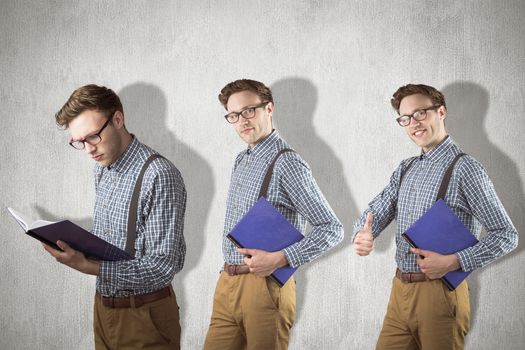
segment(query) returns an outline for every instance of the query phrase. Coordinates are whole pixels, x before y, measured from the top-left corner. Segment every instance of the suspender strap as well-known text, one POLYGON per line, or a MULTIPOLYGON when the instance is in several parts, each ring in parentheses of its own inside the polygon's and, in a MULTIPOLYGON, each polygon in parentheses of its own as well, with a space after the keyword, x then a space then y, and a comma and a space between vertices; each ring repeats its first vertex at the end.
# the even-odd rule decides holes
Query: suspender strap
POLYGON ((412 166, 417 159, 419 157, 414 157, 402 171, 400 176, 399 185, 400 188, 401 183, 403 179, 403 178, 408 171, 412 166))
POLYGON ((436 201, 440 199, 444 200, 448 187, 452 174, 454 167, 456 163, 461 157, 465 155, 465 153, 459 153, 454 159, 449 166, 444 175, 440 186, 436 200, 436 201))
POLYGON ((158 154, 152 154, 144 163, 136 181, 129 208, 128 216, 127 235, 127 239, 126 244, 125 251, 132 256, 135 256, 135 248, 134 248, 137 232, 136 233, 138 202, 143 180, 144 175, 146 170, 152 161, 158 158, 162 158, 162 156, 158 154))
POLYGON ((269 166, 265 175, 262 185, 260 189, 258 198, 262 197, 266 197, 267 195, 268 190, 271 178, 273 173, 273 169, 277 160, 282 153, 289 152, 295 152, 295 151, 291 149, 286 148, 281 150, 277 153, 272 161, 269 166))

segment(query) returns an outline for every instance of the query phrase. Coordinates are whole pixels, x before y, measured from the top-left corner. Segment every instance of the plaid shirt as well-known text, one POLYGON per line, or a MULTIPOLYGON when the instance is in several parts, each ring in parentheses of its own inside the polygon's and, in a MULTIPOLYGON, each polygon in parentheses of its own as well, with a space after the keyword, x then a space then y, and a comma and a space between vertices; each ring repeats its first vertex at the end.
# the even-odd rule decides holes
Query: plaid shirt
MULTIPOLYGON (((267 196, 268 201, 293 225, 306 236, 301 241, 293 244, 283 250, 290 266, 297 267, 311 261, 341 241, 343 236, 343 227, 324 197, 314 179, 307 163, 296 152, 286 152, 279 157, 276 163, 270 183, 267 196), (307 222, 313 227, 309 234, 304 234, 307 222)), ((274 130, 267 138, 251 149, 249 148, 238 155, 236 159, 231 177, 224 228, 222 249, 225 262, 229 264, 243 264, 243 256, 237 252, 235 246, 225 237, 255 203, 258 199, 260 188, 269 165, 277 153, 282 149, 291 147, 274 130)))
MULTIPOLYGON (((404 160, 392 175, 389 183, 383 191, 369 203, 369 206, 353 226, 354 236, 363 226, 368 212, 372 211, 374 217, 372 228, 374 239, 395 219, 397 228, 396 233, 396 262, 399 269, 405 272, 416 272, 420 270, 416 262, 417 256, 409 251, 410 246, 401 235, 435 203, 441 181, 446 170, 456 155, 463 151, 448 137, 428 153, 422 153, 403 177, 400 187, 399 183, 401 173, 413 158, 404 160)), ((482 165, 471 156, 465 155, 459 159, 455 166, 445 198, 446 203, 471 232, 479 239, 482 225, 488 233, 476 245, 456 253, 462 270, 469 271, 479 268, 509 252, 517 246, 518 234, 497 195, 491 181, 482 165)))
MULTIPOLYGON (((158 290, 170 284, 175 274, 182 269, 186 250, 183 234, 183 226, 186 198, 185 186, 179 172, 171 162, 163 158, 157 158, 149 166, 145 172, 138 203, 136 248, 135 259, 114 262, 110 261, 100 261, 100 274, 97 278, 97 289, 103 296, 122 296, 144 294, 158 290)), ((155 151, 142 144, 135 137, 122 156, 110 166, 104 168, 97 164, 94 171, 95 177, 96 199, 94 214, 93 234, 120 248, 125 249, 127 234, 127 224, 130 201, 136 180, 145 161, 155 151)))

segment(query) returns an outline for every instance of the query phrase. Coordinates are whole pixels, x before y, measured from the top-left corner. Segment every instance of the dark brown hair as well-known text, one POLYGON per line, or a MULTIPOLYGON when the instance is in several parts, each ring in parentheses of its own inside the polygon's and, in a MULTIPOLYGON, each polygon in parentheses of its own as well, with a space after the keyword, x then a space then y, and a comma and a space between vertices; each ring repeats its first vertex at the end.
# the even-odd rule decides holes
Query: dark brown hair
POLYGON ((67 128, 70 122, 80 114, 87 110, 93 110, 102 112, 108 117, 112 116, 117 111, 123 112, 123 108, 120 99, 114 91, 106 87, 90 84, 81 87, 75 90, 64 105, 55 115, 56 123, 62 127, 67 128))
POLYGON ((238 92, 246 91, 250 91, 256 94, 261 98, 261 102, 273 102, 273 98, 271 90, 265 85, 261 82, 253 80, 247 79, 241 79, 229 83, 223 88, 218 96, 218 99, 225 109, 227 109, 227 102, 231 95, 238 92))
POLYGON ((442 93, 433 87, 427 85, 419 84, 409 84, 399 88, 394 94, 390 102, 392 106, 396 111, 399 115, 399 109, 401 101, 406 97, 411 95, 420 94, 429 97, 435 106, 444 106, 446 109, 446 104, 444 96, 442 93))

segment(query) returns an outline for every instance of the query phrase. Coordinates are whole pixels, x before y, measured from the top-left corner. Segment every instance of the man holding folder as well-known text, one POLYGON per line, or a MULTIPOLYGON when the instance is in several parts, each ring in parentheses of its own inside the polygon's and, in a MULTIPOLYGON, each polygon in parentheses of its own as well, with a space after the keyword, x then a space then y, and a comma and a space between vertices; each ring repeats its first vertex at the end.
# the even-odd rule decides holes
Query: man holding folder
POLYGON ((225 263, 216 287, 212 315, 204 349, 287 349, 289 333, 295 318, 295 281, 292 276, 281 288, 273 281, 267 277, 278 268, 286 266, 297 267, 313 260, 342 240, 343 228, 318 187, 306 162, 296 152, 277 153, 290 147, 272 127, 274 107, 272 94, 269 88, 262 83, 254 80, 242 79, 228 84, 220 91, 219 100, 228 113, 225 117, 248 147, 237 156, 231 177, 223 235, 222 249, 225 263), (301 240, 275 253, 257 249, 237 249, 226 237, 234 227, 258 200, 258 195, 269 164, 276 160, 267 193, 267 199, 291 224, 304 234, 307 221, 313 229, 301 240))
POLYGON ((354 225, 354 243, 357 254, 361 256, 369 255, 373 248, 373 241, 389 224, 392 220, 396 220, 396 261, 398 268, 395 275, 387 311, 376 349, 463 349, 465 337, 469 328, 470 309, 468 285, 464 280, 455 290, 449 291, 440 278, 450 271, 458 270, 471 271, 484 266, 514 249, 517 245, 518 235, 495 191, 491 181, 482 165, 471 156, 465 155, 448 134, 445 128, 446 106, 443 94, 431 86, 411 84, 398 88, 390 102, 399 115, 396 120, 415 144, 422 149, 420 156, 404 160, 393 173, 388 184, 380 194, 373 199, 354 225), (457 157, 444 199, 446 203, 471 232, 478 237, 483 226, 488 234, 473 246, 449 255, 441 255, 432 251, 410 248, 408 243, 401 235, 434 204, 445 172, 457 157))

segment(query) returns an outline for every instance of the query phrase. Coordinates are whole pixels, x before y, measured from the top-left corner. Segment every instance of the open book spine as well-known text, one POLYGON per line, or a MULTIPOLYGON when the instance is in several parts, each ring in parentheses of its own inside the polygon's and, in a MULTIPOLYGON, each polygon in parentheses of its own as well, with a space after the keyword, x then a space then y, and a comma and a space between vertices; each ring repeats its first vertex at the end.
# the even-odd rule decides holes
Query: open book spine
POLYGON ((52 242, 37 234, 34 231, 30 230, 26 232, 27 234, 36 239, 57 250, 62 251, 64 251, 54 242, 52 242))
POLYGON ((284 285, 281 281, 277 279, 273 273, 269 276, 268 276, 271 280, 275 282, 281 289, 284 285))
POLYGON ((235 239, 231 234, 228 234, 227 237, 237 248, 245 248, 244 246, 240 244, 240 242, 235 239))

